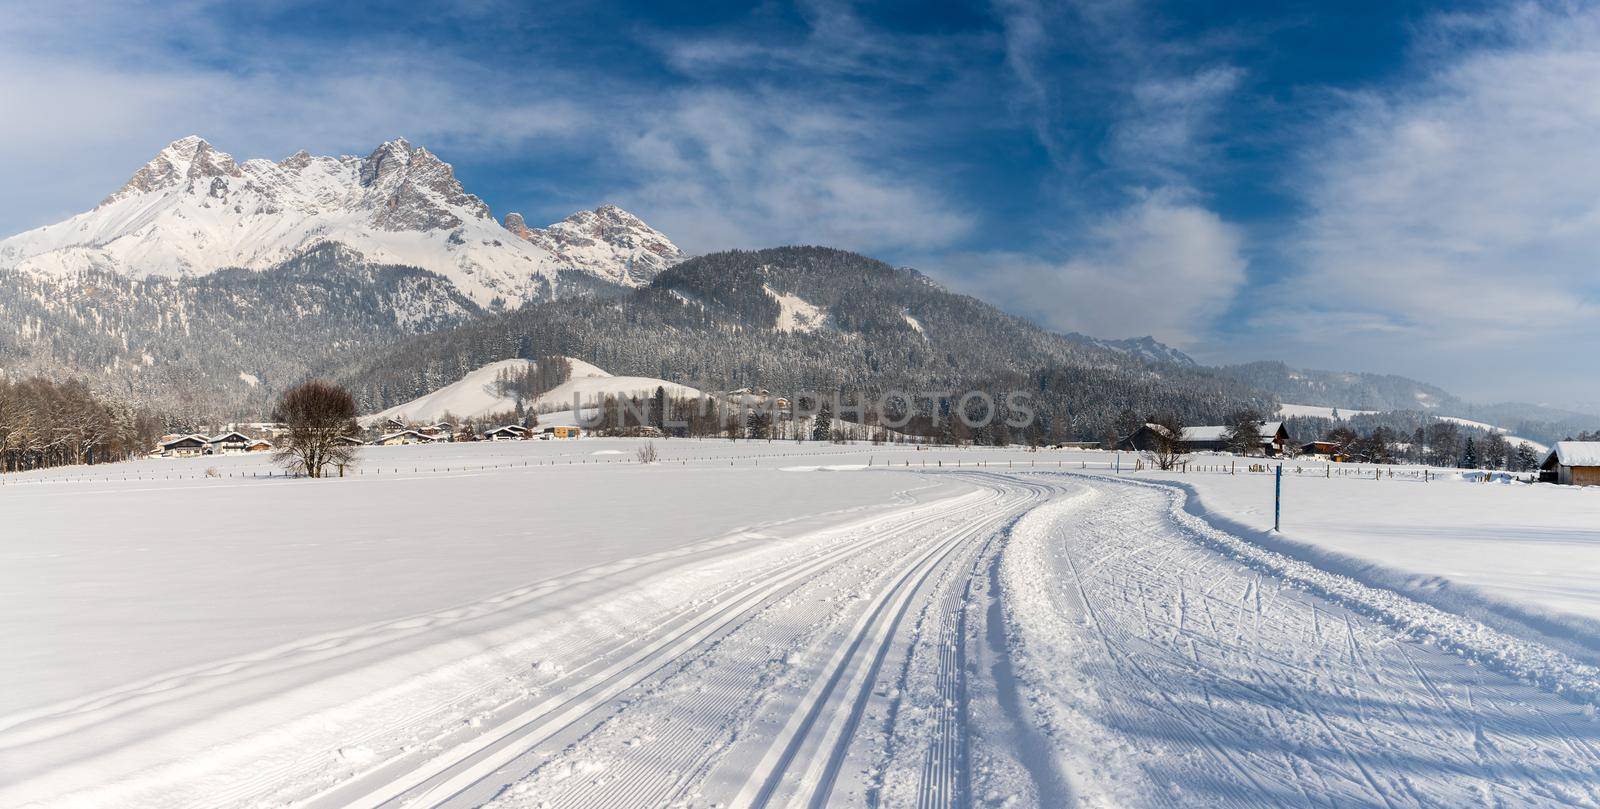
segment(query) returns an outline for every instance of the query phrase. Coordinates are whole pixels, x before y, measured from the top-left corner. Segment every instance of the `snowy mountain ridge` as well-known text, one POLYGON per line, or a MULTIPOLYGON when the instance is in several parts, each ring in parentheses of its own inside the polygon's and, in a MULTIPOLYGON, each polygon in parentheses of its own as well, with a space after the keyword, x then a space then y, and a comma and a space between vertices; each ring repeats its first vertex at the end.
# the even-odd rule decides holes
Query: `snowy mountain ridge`
POLYGON ((373 262, 419 267, 442 275, 478 305, 513 304, 554 297, 564 274, 574 272, 609 284, 638 287, 683 256, 670 239, 615 205, 579 212, 545 229, 530 229, 516 213, 497 223, 484 201, 464 189, 451 166, 423 147, 398 139, 383 143, 366 156, 313 156, 303 150, 282 160, 251 159, 240 163, 196 135, 171 142, 91 211, 0 241, 0 267, 60 279, 84 271, 110 271, 134 277, 205 275, 228 266, 263 270, 320 243, 335 242, 354 248, 373 262))

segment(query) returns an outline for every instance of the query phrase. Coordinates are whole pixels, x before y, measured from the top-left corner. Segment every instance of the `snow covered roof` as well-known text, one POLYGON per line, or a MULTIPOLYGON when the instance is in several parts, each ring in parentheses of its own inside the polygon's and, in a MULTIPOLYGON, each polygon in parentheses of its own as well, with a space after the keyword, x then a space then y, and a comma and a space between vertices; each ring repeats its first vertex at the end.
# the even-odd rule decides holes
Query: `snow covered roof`
MULTIPOLYGON (((1232 428, 1226 425, 1189 426, 1184 429, 1183 440, 1193 442, 1204 442, 1225 441, 1230 433, 1232 428)), ((1279 421, 1262 423, 1259 427, 1259 433, 1263 442, 1267 442, 1277 435, 1282 428, 1283 423, 1279 421)), ((1159 429, 1157 425, 1148 425, 1154 429, 1159 429)))
POLYGON ((429 436, 422 434, 415 430, 408 429, 383 435, 378 438, 376 443, 382 443, 392 439, 408 435, 425 442, 433 440, 429 436))
POLYGON ((160 443, 160 447, 167 447, 189 441, 197 441, 201 443, 210 443, 206 436, 198 434, 189 434, 180 436, 160 443))
POLYGON ((1187 441, 1223 441, 1229 429, 1225 426, 1194 426, 1185 428, 1183 438, 1187 441))
POLYGON ((242 442, 250 442, 250 438, 241 433, 235 431, 222 434, 208 439, 208 442, 213 444, 231 441, 242 442))
POLYGON ((1600 466, 1600 441, 1559 441, 1552 448, 1541 465, 1544 469, 1556 466, 1581 467, 1600 466))

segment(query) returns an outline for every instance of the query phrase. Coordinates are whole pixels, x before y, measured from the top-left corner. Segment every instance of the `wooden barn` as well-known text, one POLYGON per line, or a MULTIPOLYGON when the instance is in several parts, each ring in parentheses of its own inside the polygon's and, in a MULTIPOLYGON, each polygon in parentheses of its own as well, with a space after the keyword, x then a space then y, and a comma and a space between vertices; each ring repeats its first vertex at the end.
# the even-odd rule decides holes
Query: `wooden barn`
POLYGON ((1338 443, 1318 440, 1306 443, 1301 446, 1298 453, 1301 456, 1308 456, 1338 462, 1349 461, 1349 455, 1338 443))
POLYGON ((1560 441, 1553 446, 1541 465, 1541 480, 1565 485, 1600 486, 1600 441, 1560 441))
MULTIPOLYGON (((1230 427, 1211 425, 1185 428, 1181 444, 1182 452, 1226 452, 1230 427)), ((1281 421, 1263 423, 1260 427, 1261 443, 1258 453, 1270 456, 1282 455, 1289 436, 1281 421)), ((1119 442, 1118 449, 1134 451, 1155 451, 1162 429, 1159 425, 1147 423, 1119 442)))

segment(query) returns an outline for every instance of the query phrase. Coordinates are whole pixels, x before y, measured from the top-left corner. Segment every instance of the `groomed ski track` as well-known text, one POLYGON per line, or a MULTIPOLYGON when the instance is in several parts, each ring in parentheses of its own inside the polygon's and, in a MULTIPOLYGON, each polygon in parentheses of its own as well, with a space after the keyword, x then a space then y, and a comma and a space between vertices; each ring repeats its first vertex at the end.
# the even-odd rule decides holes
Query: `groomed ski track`
POLYGON ((443 701, 375 696, 359 734, 335 747, 308 745, 169 790, 173 780, 151 779, 145 791, 115 793, 121 805, 367 807, 917 806, 1600 806, 1600 729, 1581 663, 1559 668, 1555 680, 1531 685, 1505 658, 1556 660, 1533 642, 1469 631, 1450 616, 1286 559, 1210 528, 1183 511, 1181 489, 1085 474, 943 470, 916 473, 958 480, 973 491, 817 532, 773 550, 718 559, 673 590, 674 597, 625 603, 610 612, 550 628, 518 677, 487 677, 443 701))

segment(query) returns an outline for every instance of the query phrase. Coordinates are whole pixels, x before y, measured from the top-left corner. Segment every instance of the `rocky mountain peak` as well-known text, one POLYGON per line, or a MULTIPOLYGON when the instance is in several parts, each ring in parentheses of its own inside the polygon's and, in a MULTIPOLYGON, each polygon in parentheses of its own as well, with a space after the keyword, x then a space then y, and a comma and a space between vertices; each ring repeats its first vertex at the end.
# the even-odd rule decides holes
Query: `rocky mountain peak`
POLYGON ((451 165, 427 149, 397 137, 362 155, 318 156, 303 150, 277 161, 257 158, 238 162, 195 135, 168 144, 101 206, 60 222, 0 240, 0 269, 16 269, 43 276, 68 277, 85 270, 107 270, 134 276, 200 276, 225 268, 265 269, 326 241, 362 251, 368 262, 414 266, 443 275, 464 295, 483 305, 496 300, 514 303, 566 294, 588 283, 573 273, 620 286, 641 286, 682 256, 674 244, 633 215, 611 204, 578 213, 548 228, 534 229, 518 214, 496 220, 483 200, 464 190, 451 165))
POLYGON ((527 228, 520 214, 507 215, 505 222, 506 229, 548 250, 566 265, 576 269, 597 271, 601 268, 620 268, 616 280, 625 284, 644 283, 662 270, 683 259, 683 252, 665 236, 632 214, 614 205, 606 204, 592 210, 579 211, 546 228, 527 228))
POLYGON ((398 231, 413 230, 430 231, 455 229, 462 225, 461 212, 478 219, 493 221, 488 206, 474 195, 467 193, 455 176, 451 166, 423 147, 413 147, 403 138, 396 138, 381 145, 360 163, 359 183, 368 190, 369 205, 374 211, 371 224, 385 230, 398 231))
POLYGON ((303 169, 310 164, 313 158, 307 150, 301 149, 278 163, 278 166, 293 171, 298 171, 303 169))
POLYGON ((507 230, 520 237, 526 239, 530 232, 521 213, 511 212, 506 214, 503 220, 503 225, 507 230))
POLYGON ((188 184, 192 181, 212 178, 241 176, 241 171, 229 154, 218 151, 204 139, 197 135, 191 135, 171 142, 136 172, 119 190, 102 201, 101 206, 135 194, 151 192, 188 184))

